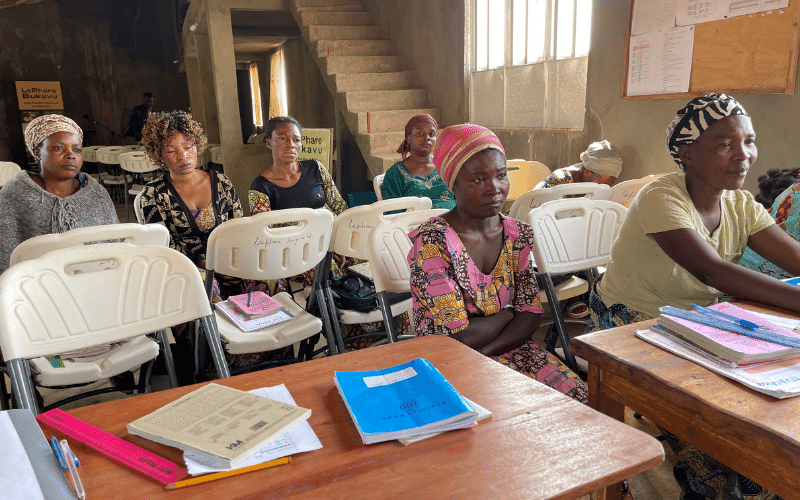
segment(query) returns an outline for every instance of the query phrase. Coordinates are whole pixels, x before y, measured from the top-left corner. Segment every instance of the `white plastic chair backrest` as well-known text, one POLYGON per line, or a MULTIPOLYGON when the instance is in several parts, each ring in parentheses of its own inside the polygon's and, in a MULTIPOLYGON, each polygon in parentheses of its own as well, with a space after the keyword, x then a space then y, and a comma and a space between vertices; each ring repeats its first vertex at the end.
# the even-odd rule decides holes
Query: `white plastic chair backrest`
POLYGON ((93 163, 98 161, 97 156, 97 151, 106 146, 85 146, 82 151, 83 157, 84 162, 91 162, 93 163))
POLYGON ((529 211, 549 201, 561 199, 566 196, 581 196, 588 199, 603 200, 607 200, 611 189, 609 185, 590 182, 574 183, 559 185, 549 188, 542 188, 534 189, 525 193, 514 201, 509 212, 509 216, 520 221, 525 221, 529 211))
POLYGON ((248 137, 247 142, 248 144, 252 144, 256 142, 255 141, 257 134, 252 134, 248 137))
POLYGON ((7 182, 13 178, 21 171, 21 167, 14 162, 10 162, 2 161, 0 164, 0 186, 2 186, 7 182))
POLYGON ((132 223, 121 223, 72 229, 63 233, 56 233, 37 236, 24 241, 13 250, 10 259, 11 266, 19 262, 37 258, 49 252, 69 247, 97 244, 114 240, 135 245, 146 245, 169 246, 169 231, 165 226, 158 224, 144 225, 132 223))
POLYGON ((142 197, 143 191, 140 191, 135 197, 133 203, 133 207, 136 218, 139 224, 145 224, 143 211, 142 204, 142 197))
POLYGON ((220 164, 224 164, 223 148, 220 146, 216 146, 211 148, 210 147, 211 155, 211 160, 213 163, 220 164))
POLYGON ((376 195, 378 201, 383 200, 382 189, 382 185, 384 178, 385 174, 377 174, 373 179, 373 188, 376 195))
POLYGON ((637 194, 644 186, 661 176, 659 175, 649 175, 639 179, 634 179, 625 181, 612 186, 609 195, 609 200, 620 204, 628 208, 637 194))
POLYGON ((184 255, 167 247, 110 243, 62 249, 12 266, 0 276, 0 306, 4 312, 0 317, 0 348, 6 360, 36 357, 71 351, 139 336, 210 315, 211 308, 197 267, 184 255))
POLYGON ((130 151, 128 152, 120 153, 118 157, 121 168, 129 172, 142 173, 154 171, 160 168, 159 166, 153 163, 144 151, 130 151))
POLYGON ((254 138, 254 143, 257 144, 264 144, 266 141, 266 135, 265 133, 256 134, 254 138))
POLYGON ((412 245, 407 233, 415 229, 421 224, 431 218, 446 213, 447 209, 431 209, 400 214, 376 226, 369 234, 369 260, 376 292, 407 292, 410 288, 410 268, 407 257, 412 245))
POLYGON ((330 245, 329 250, 344 256, 362 259, 368 259, 368 236, 371 230, 380 223, 400 215, 400 213, 386 213, 405 209, 408 212, 431 209, 432 203, 431 199, 426 197, 403 197, 379 201, 368 205, 358 206, 345 210, 334 219, 330 245))
POLYGON ((118 158, 119 154, 126 151, 124 146, 107 146, 97 150, 96 153, 97 162, 105 164, 118 164, 119 162, 118 158))
POLYGON ((607 264, 611 257, 611 250, 627 213, 627 209, 619 204, 606 200, 594 200, 583 198, 573 198, 550 201, 529 212, 527 222, 532 226, 534 234, 533 252, 538 271, 559 274, 588 269, 607 264))
POLYGON ((518 198, 527 192, 535 188, 537 184, 551 173, 550 169, 540 162, 517 159, 506 160, 510 185, 508 198, 513 200, 518 198))
POLYGON ((228 220, 213 229, 208 239, 206 257, 206 268, 227 275, 241 278, 265 280, 295 276, 316 266, 328 252, 334 215, 327 209, 296 208, 259 213, 253 216, 228 220), (277 227, 272 226, 287 223, 297 223, 296 225, 277 227))

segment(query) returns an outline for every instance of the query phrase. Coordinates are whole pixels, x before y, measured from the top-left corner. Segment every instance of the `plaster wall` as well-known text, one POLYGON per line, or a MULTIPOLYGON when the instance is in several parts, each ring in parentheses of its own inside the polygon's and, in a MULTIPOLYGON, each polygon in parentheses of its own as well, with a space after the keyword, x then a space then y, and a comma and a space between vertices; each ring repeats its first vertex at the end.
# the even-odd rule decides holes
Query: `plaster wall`
POLYGON ((188 109, 189 100, 185 76, 178 73, 178 65, 171 62, 176 58, 178 36, 174 26, 174 6, 155 0, 122 0, 111 2, 100 0, 62 0, 4 8, 0 13, 0 99, 0 159, 25 163, 25 153, 14 81, 60 81, 66 114, 86 130, 97 129, 95 134, 86 134, 84 144, 119 144, 123 140, 92 124, 84 115, 89 115, 118 134, 124 133, 131 109, 141 103, 143 91, 152 91, 155 95, 154 110, 188 109))

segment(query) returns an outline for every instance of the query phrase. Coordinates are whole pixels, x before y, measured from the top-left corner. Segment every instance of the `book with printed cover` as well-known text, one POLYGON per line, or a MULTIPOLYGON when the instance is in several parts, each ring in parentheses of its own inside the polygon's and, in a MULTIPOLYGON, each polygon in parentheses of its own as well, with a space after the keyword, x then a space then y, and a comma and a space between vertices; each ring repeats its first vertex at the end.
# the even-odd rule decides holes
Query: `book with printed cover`
POLYGON ((234 468, 269 443, 309 418, 312 410, 276 401, 232 388, 210 383, 153 412, 128 424, 127 429, 130 434, 140 436, 162 444, 175 447, 201 457, 204 462, 214 467, 225 469, 234 468))
POLYGON ((250 317, 236 307, 230 300, 215 303, 214 306, 223 316, 244 332, 248 332, 275 325, 292 319, 293 315, 284 309, 281 309, 266 316, 250 317))
POLYGON ((355 424, 364 444, 428 435, 468 427, 474 424, 480 415, 428 360, 417 359, 403 364, 380 370, 344 372, 335 372, 334 382, 355 424))
POLYGON ((284 307, 280 302, 261 291, 256 291, 252 292, 228 297, 228 301, 249 318, 254 319, 270 315, 282 310, 285 311, 284 307))

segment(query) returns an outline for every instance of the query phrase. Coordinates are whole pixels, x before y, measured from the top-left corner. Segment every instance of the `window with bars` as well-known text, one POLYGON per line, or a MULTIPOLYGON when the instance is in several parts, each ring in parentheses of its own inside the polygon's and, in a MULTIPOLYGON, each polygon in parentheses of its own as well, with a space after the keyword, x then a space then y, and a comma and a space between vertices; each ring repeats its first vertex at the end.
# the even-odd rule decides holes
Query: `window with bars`
POLYGON ((471 121, 490 127, 515 128, 583 129, 586 89, 586 74, 590 37, 592 0, 470 0, 470 7, 470 111, 471 121))

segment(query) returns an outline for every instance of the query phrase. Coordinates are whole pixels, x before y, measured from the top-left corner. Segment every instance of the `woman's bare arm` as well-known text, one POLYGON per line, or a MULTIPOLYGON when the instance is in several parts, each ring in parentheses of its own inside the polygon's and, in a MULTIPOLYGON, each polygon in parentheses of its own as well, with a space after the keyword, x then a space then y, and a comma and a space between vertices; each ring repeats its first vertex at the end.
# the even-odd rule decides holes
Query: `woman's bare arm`
POLYGON ((777 225, 771 225, 765 229, 754 234, 748 239, 748 246, 757 253, 772 263, 785 270, 795 276, 800 275, 800 244, 785 232, 777 225))

